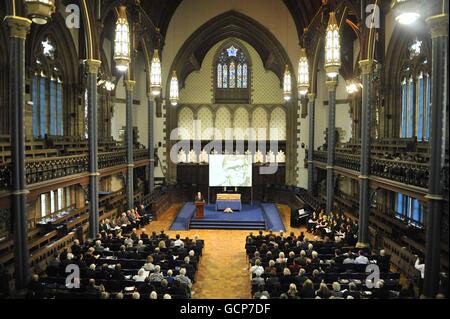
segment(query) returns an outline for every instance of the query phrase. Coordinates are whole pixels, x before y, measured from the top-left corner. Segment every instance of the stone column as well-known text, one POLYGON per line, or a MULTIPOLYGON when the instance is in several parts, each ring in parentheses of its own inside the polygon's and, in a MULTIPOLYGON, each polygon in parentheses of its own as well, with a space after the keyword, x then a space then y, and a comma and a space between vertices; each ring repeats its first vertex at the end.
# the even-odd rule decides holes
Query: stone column
POLYGON ((362 80, 362 96, 361 119, 361 155, 360 164, 359 187, 359 209, 358 232, 358 242, 356 246, 360 248, 368 247, 369 243, 368 233, 370 209, 370 190, 369 185, 370 163, 370 148, 371 128, 372 124, 371 117, 372 101, 371 97, 372 85, 372 75, 374 63, 374 60, 363 60, 358 62, 361 68, 362 80))
POLYGON ((18 290, 25 288, 29 279, 29 255, 27 229, 27 210, 26 199, 28 192, 26 185, 25 150, 25 125, 24 121, 25 115, 25 46, 26 38, 31 26, 31 21, 25 18, 14 16, 8 16, 5 18, 9 31, 9 94, 10 116, 11 154, 11 217, 13 226, 14 246, 15 283, 18 290))
POLYGON ((124 84, 126 91, 126 142, 127 164, 128 168, 127 173, 126 192, 127 198, 127 203, 128 209, 132 209, 134 206, 134 180, 133 176, 134 172, 133 141, 133 92, 136 82, 131 80, 125 80, 124 84))
POLYGON ((314 171, 313 154, 315 147, 315 100, 316 96, 313 92, 308 95, 308 103, 309 125, 309 135, 308 156, 307 160, 308 164, 308 190, 310 194, 313 194, 314 188, 314 171))
POLYGON ((153 95, 150 93, 148 93, 148 143, 149 159, 150 161, 149 166, 148 183, 148 187, 149 193, 153 192, 154 188, 154 176, 155 160, 154 151, 155 153, 154 146, 154 108, 153 95))
POLYGON ((87 77, 88 110, 88 142, 89 178, 89 187, 88 191, 89 209, 89 238, 94 239, 99 231, 99 210, 98 187, 99 181, 98 160, 98 108, 97 85, 97 81, 98 71, 101 64, 101 61, 90 59, 85 62, 87 77))
POLYGON ((336 95, 337 79, 326 82, 327 86, 329 95, 328 107, 329 105, 328 124, 328 130, 327 153, 327 184, 326 182, 327 189, 326 212, 328 213, 332 212, 334 204, 334 168, 335 146, 335 132, 336 110, 336 95))
POLYGON ((431 31, 432 43, 432 68, 431 77, 432 93, 431 130, 430 143, 431 149, 429 182, 428 201, 428 208, 426 226, 425 269, 424 290, 424 296, 431 298, 435 297, 439 287, 439 282, 441 242, 441 227, 444 195, 442 185, 442 174, 445 161, 445 143, 447 114, 446 115, 447 101, 448 75, 447 71, 448 65, 448 29, 449 19, 448 14, 442 14, 426 19, 431 31))

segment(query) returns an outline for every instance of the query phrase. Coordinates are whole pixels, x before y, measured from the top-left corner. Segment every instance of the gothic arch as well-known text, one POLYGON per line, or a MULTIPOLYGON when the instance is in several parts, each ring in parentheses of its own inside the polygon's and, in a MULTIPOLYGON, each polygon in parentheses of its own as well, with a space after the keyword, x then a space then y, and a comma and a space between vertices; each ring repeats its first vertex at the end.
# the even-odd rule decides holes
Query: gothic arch
MULTIPOLYGON (((257 51, 261 58, 265 68, 274 72, 280 80, 280 87, 283 80, 283 76, 286 63, 294 75, 294 69, 286 52, 281 44, 270 32, 267 28, 251 18, 238 12, 232 10, 215 17, 207 22, 195 31, 185 42, 176 56, 172 64, 171 69, 177 71, 180 88, 184 87, 187 76, 193 72, 201 69, 201 66, 206 55, 215 44, 223 40, 231 38, 240 39, 248 43, 257 51)), ((169 88, 170 76, 168 76, 166 88, 169 88)), ((293 87, 296 87, 296 79, 293 78, 293 87)))
POLYGON ((431 65, 431 36, 424 30, 420 33, 414 32, 401 27, 402 26, 396 26, 392 34, 388 47, 385 60, 385 68, 384 77, 386 100, 386 116, 385 120, 387 124, 385 128, 385 136, 392 137, 398 137, 398 132, 400 131, 401 113, 401 80, 404 67, 410 62, 407 54, 409 47, 409 45, 416 37, 423 41, 424 51, 428 60, 428 64, 431 65))

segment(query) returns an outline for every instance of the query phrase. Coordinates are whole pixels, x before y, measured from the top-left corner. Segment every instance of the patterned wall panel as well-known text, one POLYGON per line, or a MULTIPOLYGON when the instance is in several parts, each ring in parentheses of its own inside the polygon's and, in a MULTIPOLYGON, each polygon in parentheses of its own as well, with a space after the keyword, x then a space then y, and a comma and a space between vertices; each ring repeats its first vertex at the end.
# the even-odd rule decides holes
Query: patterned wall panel
POLYGON ((281 107, 277 107, 272 111, 270 121, 270 127, 271 129, 275 129, 278 131, 276 137, 279 140, 286 140, 286 115, 285 111, 281 107))
POLYGON ((235 139, 238 140, 244 140, 248 138, 248 137, 245 131, 250 127, 248 111, 245 108, 241 107, 235 111, 234 117, 234 121, 233 126, 235 130, 235 139))
POLYGON ((179 133, 181 139, 191 139, 194 137, 193 130, 193 126, 194 116, 193 112, 190 108, 186 107, 183 107, 180 111, 178 117, 179 128, 182 129, 179 133))
POLYGON ((225 107, 221 107, 217 110, 216 115, 215 122, 215 126, 218 131, 220 131, 220 136, 216 136, 216 138, 220 138, 224 139, 226 138, 225 134, 225 130, 226 128, 230 128, 232 127, 231 122, 231 115, 230 111, 226 108, 225 107))
POLYGON ((202 122, 201 123, 201 139, 204 140, 211 140, 214 136, 211 131, 206 129, 213 128, 213 115, 211 111, 208 107, 204 106, 206 107, 201 107, 198 112, 197 119, 202 122))
POLYGON ((252 117, 252 123, 251 127, 256 130, 258 139, 261 140, 267 139, 268 127, 268 116, 267 112, 264 108, 260 107, 253 112, 252 117), (257 131, 260 129, 264 129, 265 133, 262 135, 257 131))

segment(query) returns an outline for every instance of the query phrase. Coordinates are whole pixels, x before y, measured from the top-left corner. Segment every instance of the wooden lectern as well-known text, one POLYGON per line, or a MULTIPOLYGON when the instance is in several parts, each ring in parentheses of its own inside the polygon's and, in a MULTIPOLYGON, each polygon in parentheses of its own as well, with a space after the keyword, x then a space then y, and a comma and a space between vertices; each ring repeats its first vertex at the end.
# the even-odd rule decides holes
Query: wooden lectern
POLYGON ((204 219, 204 210, 205 202, 203 201, 197 201, 195 202, 196 210, 196 219, 204 219))

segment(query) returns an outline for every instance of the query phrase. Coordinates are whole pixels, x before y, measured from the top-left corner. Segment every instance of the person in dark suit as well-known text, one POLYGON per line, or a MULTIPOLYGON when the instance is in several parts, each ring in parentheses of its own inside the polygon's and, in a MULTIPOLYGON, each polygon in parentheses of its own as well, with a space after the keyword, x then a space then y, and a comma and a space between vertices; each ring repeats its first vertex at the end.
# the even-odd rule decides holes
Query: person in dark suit
POLYGON ((44 285, 40 282, 39 277, 36 273, 32 277, 30 282, 27 287, 27 298, 32 299, 40 299, 44 290, 44 285))
POLYGON ((350 283, 349 284, 349 289, 344 292, 343 294, 343 298, 347 299, 350 295, 353 299, 361 299, 361 294, 357 289, 356 285, 352 282, 350 283))
POLYGON ((299 295, 301 299, 311 299, 315 298, 315 294, 313 282, 309 279, 305 281, 300 291, 300 293, 299 295))
POLYGON ((148 295, 153 291, 155 290, 155 287, 151 284, 150 279, 150 277, 146 277, 143 284, 139 286, 138 291, 141 295, 148 295))
POLYGON ((385 250, 380 250, 379 255, 376 259, 377 259, 377 264, 379 267, 381 272, 389 272, 390 264, 390 256, 386 255, 385 250))
POLYGON ((125 277, 122 271, 122 267, 120 263, 118 264, 116 264, 114 270, 111 275, 111 279, 116 280, 124 280, 125 278, 125 277))
POLYGON ((155 288, 155 292, 156 291, 158 295, 164 295, 169 293, 170 292, 170 288, 168 286, 168 281, 165 279, 163 279, 160 284, 160 286, 155 288))
POLYGON ((188 292, 186 287, 181 284, 180 280, 176 279, 175 279, 172 287, 169 291, 171 296, 175 296, 174 295, 182 297, 184 299, 186 299, 188 296, 188 292))
POLYGON ((383 280, 380 280, 376 285, 375 289, 373 291, 373 297, 377 299, 389 299, 390 294, 389 290, 385 287, 384 282, 383 280))
POLYGON ((80 256, 78 255, 82 252, 82 248, 78 239, 75 239, 73 245, 71 247, 71 252, 76 256, 80 256))

